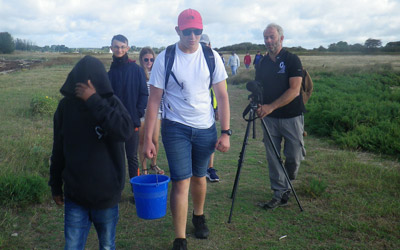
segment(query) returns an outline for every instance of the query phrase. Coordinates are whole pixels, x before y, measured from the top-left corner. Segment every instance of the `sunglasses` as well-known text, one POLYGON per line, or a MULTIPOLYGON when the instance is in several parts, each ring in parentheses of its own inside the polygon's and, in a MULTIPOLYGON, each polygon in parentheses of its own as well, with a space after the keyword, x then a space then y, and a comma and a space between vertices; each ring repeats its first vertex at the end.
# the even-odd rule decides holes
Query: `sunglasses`
POLYGON ((142 59, 145 61, 143 62, 150 62, 148 61, 153 62, 154 62, 154 58, 149 58, 151 59, 147 58, 142 59))
POLYGON ((182 30, 183 35, 186 36, 190 36, 192 33, 193 31, 194 35, 201 35, 203 30, 201 29, 184 29, 186 30, 182 30))

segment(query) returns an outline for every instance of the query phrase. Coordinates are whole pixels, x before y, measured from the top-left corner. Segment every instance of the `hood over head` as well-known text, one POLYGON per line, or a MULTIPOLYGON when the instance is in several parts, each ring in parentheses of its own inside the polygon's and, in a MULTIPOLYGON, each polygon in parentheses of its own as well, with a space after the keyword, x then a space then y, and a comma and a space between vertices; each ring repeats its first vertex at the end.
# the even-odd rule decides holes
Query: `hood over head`
POLYGON ((60 91, 64 96, 75 96, 75 88, 77 83, 86 83, 90 79, 98 94, 103 97, 109 97, 113 95, 113 90, 109 80, 108 75, 102 62, 98 59, 94 57, 90 56, 86 56, 77 63, 69 74, 65 82, 60 91))

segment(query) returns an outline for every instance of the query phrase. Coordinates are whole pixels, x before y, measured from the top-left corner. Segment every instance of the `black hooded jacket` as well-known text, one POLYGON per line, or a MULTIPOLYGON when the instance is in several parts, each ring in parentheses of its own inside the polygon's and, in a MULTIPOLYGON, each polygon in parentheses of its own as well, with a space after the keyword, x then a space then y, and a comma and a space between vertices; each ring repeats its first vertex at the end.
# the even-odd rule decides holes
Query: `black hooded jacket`
POLYGON ((125 162, 124 141, 130 137, 134 128, 130 115, 121 102, 114 94, 103 64, 97 58, 86 56, 78 62, 70 73, 60 91, 65 96, 60 102, 54 116, 54 139, 51 160, 49 184, 51 188, 53 196, 63 195, 62 185, 64 185, 64 196, 74 202, 87 208, 102 209, 113 207, 119 202, 125 181, 125 162), (76 97, 75 92, 76 82, 87 83, 89 78, 97 91, 86 102, 76 97))

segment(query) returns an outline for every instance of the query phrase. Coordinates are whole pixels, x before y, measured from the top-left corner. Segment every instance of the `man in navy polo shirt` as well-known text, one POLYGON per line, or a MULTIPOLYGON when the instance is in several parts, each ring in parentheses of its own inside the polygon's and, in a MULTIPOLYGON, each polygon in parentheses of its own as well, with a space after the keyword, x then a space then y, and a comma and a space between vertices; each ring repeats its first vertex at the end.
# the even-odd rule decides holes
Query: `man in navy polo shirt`
MULTIPOLYGON (((295 179, 300 165, 300 161, 304 159, 305 154, 303 136, 303 127, 304 123, 303 114, 305 110, 300 93, 302 78, 302 65, 298 56, 291 53, 282 48, 282 44, 284 37, 283 30, 279 25, 272 23, 267 26, 263 33, 265 45, 268 53, 260 62, 256 68, 256 81, 259 81, 263 87, 263 104, 258 107, 257 112, 258 116, 264 120, 270 133, 276 149, 280 152, 282 139, 284 139, 284 154, 286 158, 284 165, 291 181, 295 179)), ((290 187, 279 161, 275 154, 274 150, 264 130, 264 141, 269 169, 269 175, 272 189, 274 194, 272 199, 262 206, 267 209, 273 209, 278 207, 287 205, 290 192, 290 187)))

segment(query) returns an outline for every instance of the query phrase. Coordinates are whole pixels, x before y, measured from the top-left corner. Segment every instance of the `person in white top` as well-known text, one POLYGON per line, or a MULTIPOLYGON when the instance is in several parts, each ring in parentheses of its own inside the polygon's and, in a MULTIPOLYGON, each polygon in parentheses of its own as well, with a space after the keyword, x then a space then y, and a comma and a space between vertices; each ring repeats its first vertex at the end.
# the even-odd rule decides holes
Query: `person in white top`
POLYGON ((230 58, 229 56, 228 65, 231 67, 232 75, 236 75, 237 73, 237 71, 240 66, 240 62, 239 58, 235 52, 232 52, 230 58))
POLYGON ((158 107, 163 96, 163 118, 161 128, 162 139, 168 161, 172 183, 170 203, 172 214, 175 234, 174 249, 186 249, 186 224, 187 220, 189 187, 192 195, 193 205, 193 216, 192 221, 195 228, 195 237, 200 238, 208 238, 209 231, 205 221, 204 210, 207 183, 205 177, 210 156, 216 149, 222 152, 228 151, 230 147, 230 118, 229 99, 225 84, 227 74, 221 59, 217 52, 213 51, 215 62, 215 69, 212 73, 208 68, 202 47, 199 43, 203 28, 201 15, 194 9, 186 9, 178 16, 178 25, 175 29, 180 39, 175 45, 175 55, 170 77, 165 88, 165 80, 166 75, 165 64, 165 51, 161 52, 154 62, 150 79, 150 93, 146 115, 144 153, 147 158, 152 158, 156 153, 155 147, 152 141, 152 134, 157 117, 158 107), (221 135, 218 139, 209 89, 210 81, 210 74, 212 74, 212 85, 219 107, 219 115, 221 127, 221 135))

